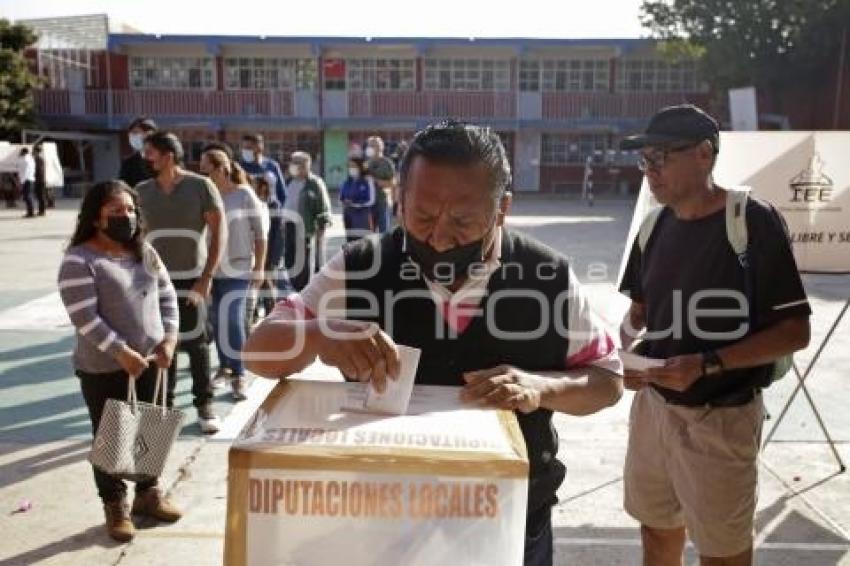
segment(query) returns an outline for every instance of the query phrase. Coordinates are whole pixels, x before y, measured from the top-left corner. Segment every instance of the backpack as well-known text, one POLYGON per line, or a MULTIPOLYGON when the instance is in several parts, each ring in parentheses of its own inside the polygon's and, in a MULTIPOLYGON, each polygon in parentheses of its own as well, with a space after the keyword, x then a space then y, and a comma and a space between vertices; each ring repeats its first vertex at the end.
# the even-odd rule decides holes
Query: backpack
MULTIPOLYGON (((725 214, 727 239, 732 249, 736 255, 745 275, 745 295, 750 305, 754 305, 754 276, 748 252, 748 230, 746 220, 746 207, 749 196, 750 188, 742 186, 728 189, 725 214)), ((638 237, 638 243, 641 254, 645 250, 651 235, 664 207, 656 207, 650 211, 644 219, 640 227, 638 237)), ((779 380, 789 372, 793 365, 793 358, 791 354, 776 359, 772 364, 770 374, 771 382, 779 380)), ((750 327, 755 328, 755 315, 751 307, 750 312, 750 327)))

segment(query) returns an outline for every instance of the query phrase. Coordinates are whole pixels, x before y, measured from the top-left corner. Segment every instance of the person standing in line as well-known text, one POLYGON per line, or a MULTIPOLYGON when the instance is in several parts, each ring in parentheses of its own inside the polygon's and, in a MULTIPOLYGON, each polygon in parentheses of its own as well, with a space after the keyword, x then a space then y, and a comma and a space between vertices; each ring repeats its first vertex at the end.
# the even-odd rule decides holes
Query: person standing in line
MULTIPOLYGON (((180 338, 179 347, 189 355, 192 380, 193 403, 197 410, 201 429, 204 433, 216 433, 220 427, 220 420, 213 410, 209 344, 206 302, 210 296, 213 275, 218 268, 223 250, 226 245, 226 227, 222 202, 218 190, 209 179, 186 170, 182 166, 184 154, 181 143, 172 132, 157 131, 145 138, 145 156, 156 174, 155 178, 142 182, 137 187, 145 220, 150 230, 149 240, 160 255, 178 292, 178 306, 180 310, 180 338), (209 245, 207 250, 205 234, 209 234, 209 245)), ((168 404, 173 406, 176 377, 177 361, 176 356, 169 369, 168 404)))
POLYGON ((227 245, 222 262, 213 276, 211 314, 212 325, 221 369, 230 372, 233 399, 237 401, 246 399, 244 369, 241 358, 241 350, 246 338, 245 322, 247 301, 250 291, 258 288, 263 280, 267 242, 268 227, 263 217, 262 205, 250 186, 246 175, 239 165, 231 161, 223 151, 211 150, 201 156, 200 170, 211 179, 219 191, 224 205, 227 224, 227 245))
POLYGON ((155 176, 148 162, 143 155, 145 137, 157 130, 157 124, 149 117, 138 117, 131 122, 128 128, 128 142, 132 151, 121 163, 119 178, 133 188, 139 183, 155 176))
POLYGON ((358 158, 350 158, 348 165, 349 175, 342 185, 339 196, 343 209, 343 219, 346 232, 346 238, 348 242, 356 240, 370 232, 374 232, 374 225, 372 217, 372 210, 376 199, 375 195, 376 189, 373 181, 365 175, 365 169, 363 160, 358 158))
POLYGON ((330 210, 330 199, 324 181, 311 171, 312 161, 310 155, 302 151, 297 151, 292 154, 289 166, 290 180, 286 187, 284 235, 284 265, 294 288, 297 292, 306 286, 314 272, 322 266, 325 241, 325 229, 331 223, 330 210))
POLYGON ((793 255, 787 228, 781 214, 767 202, 717 185, 712 177, 720 149, 719 123, 700 108, 687 104, 664 108, 653 116, 644 133, 624 138, 620 148, 640 151, 638 163, 654 196, 663 207, 652 214, 633 243, 619 289, 632 300, 621 328, 622 344, 664 364, 644 371, 625 371, 625 387, 636 391, 631 407, 628 444, 623 475, 625 511, 640 523, 644 565, 681 564, 687 536, 694 542, 701 566, 750 566, 753 562, 753 536, 758 484, 759 453, 764 412, 762 392, 774 379, 774 362, 808 345, 810 334, 810 307, 793 255), (736 251, 735 222, 744 222, 743 252, 736 251))
MULTIPOLYGON (((259 301, 265 314, 270 313, 276 302, 292 292, 292 288, 283 265, 284 245, 283 239, 284 229, 283 217, 281 211, 281 206, 271 193, 272 185, 267 178, 260 177, 253 180, 253 185, 255 193, 263 206, 264 216, 268 223, 269 228, 265 270, 266 274, 260 289, 262 296, 259 301)), ((246 324, 249 333, 257 318, 252 315, 246 324)))
MULTIPOLYGON (((171 365, 178 336, 178 313, 176 293, 156 250, 144 243, 145 225, 139 210, 138 194, 118 179, 97 184, 84 196, 76 227, 61 264, 58 277, 60 295, 76 333, 73 363, 92 424, 93 436, 97 433, 107 399, 126 400, 129 386, 135 386, 139 402, 153 402, 157 373, 171 365)), ((122 480, 93 467, 95 483, 105 511, 107 532, 115 541, 126 542, 133 538, 135 529, 130 517, 131 508, 126 501, 127 487, 122 480)), ((132 513, 167 522, 177 521, 183 513, 162 494, 156 478, 136 482, 132 513)))
POLYGON ((265 177, 271 179, 273 175, 274 198, 283 205, 286 197, 284 176, 278 163, 274 160, 264 155, 264 137, 258 133, 243 136, 239 163, 246 173, 253 178, 265 177))
POLYGON ((365 155, 367 160, 367 173, 374 181, 377 187, 375 206, 373 208, 373 217, 376 230, 383 235, 393 227, 390 215, 392 209, 394 180, 396 171, 392 160, 384 155, 385 144, 380 136, 370 136, 366 143, 365 155))

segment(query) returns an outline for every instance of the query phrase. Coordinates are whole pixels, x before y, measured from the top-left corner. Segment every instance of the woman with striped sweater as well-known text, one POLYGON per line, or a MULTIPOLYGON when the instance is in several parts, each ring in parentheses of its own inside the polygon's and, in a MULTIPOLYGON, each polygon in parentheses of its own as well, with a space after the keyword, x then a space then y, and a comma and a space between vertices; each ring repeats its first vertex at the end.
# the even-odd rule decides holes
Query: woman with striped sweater
MULTIPOLYGON (((178 332, 178 314, 175 290, 162 263, 153 248, 144 242, 144 228, 137 194, 121 181, 107 181, 94 186, 83 199, 77 225, 61 264, 58 279, 60 295, 77 333, 73 361, 95 434, 107 399, 126 400, 129 380, 134 380, 139 401, 152 402, 158 370, 170 367, 178 332)), ((105 510, 107 531, 113 539, 125 542, 135 536, 126 499, 127 488, 122 480, 94 468, 94 479, 105 510)), ((182 514, 161 493, 155 479, 137 483, 132 512, 170 522, 178 520, 182 514)))

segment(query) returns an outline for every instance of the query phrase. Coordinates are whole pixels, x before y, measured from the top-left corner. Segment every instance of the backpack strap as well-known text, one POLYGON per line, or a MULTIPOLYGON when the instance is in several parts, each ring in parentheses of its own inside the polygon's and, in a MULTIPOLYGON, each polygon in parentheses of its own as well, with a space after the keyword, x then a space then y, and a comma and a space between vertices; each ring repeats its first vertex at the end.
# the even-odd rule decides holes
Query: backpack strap
POLYGON ((747 252, 748 244, 748 232, 746 220, 746 207, 749 196, 750 187, 735 187, 727 190, 726 211, 726 224, 727 238, 731 247, 737 256, 742 266, 746 267, 745 262, 748 262, 747 252))
POLYGON ((639 249, 642 254, 645 251, 648 241, 664 207, 657 207, 650 210, 648 214, 644 218, 639 229, 638 238, 639 249))

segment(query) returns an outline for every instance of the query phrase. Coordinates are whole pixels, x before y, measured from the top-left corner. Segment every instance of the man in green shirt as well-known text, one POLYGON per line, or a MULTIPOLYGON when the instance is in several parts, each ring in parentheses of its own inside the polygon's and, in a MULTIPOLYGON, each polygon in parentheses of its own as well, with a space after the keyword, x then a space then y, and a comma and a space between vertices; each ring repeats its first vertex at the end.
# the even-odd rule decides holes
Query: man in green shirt
MULTIPOLYGON (((216 433, 220 427, 219 419, 212 409, 213 392, 210 377, 210 356, 208 340, 206 303, 210 295, 212 276, 219 264, 226 240, 226 225, 223 221, 223 206, 219 193, 210 180, 182 168, 183 150, 178 138, 173 133, 158 131, 146 137, 144 147, 145 156, 156 176, 137 185, 144 220, 149 231, 148 240, 159 254, 177 291, 180 323, 180 338, 179 347, 188 353, 193 383, 192 391, 203 433, 216 433), (206 244, 209 232, 209 250, 206 244)), ((168 405, 173 405, 176 376, 176 355, 169 370, 168 405)))
POLYGON ((307 284, 313 272, 317 271, 325 261, 323 256, 325 228, 331 223, 329 194, 323 180, 311 172, 312 161, 310 155, 302 151, 295 151, 291 157, 288 171, 291 177, 286 187, 284 226, 284 265, 295 291, 301 291, 307 284))

